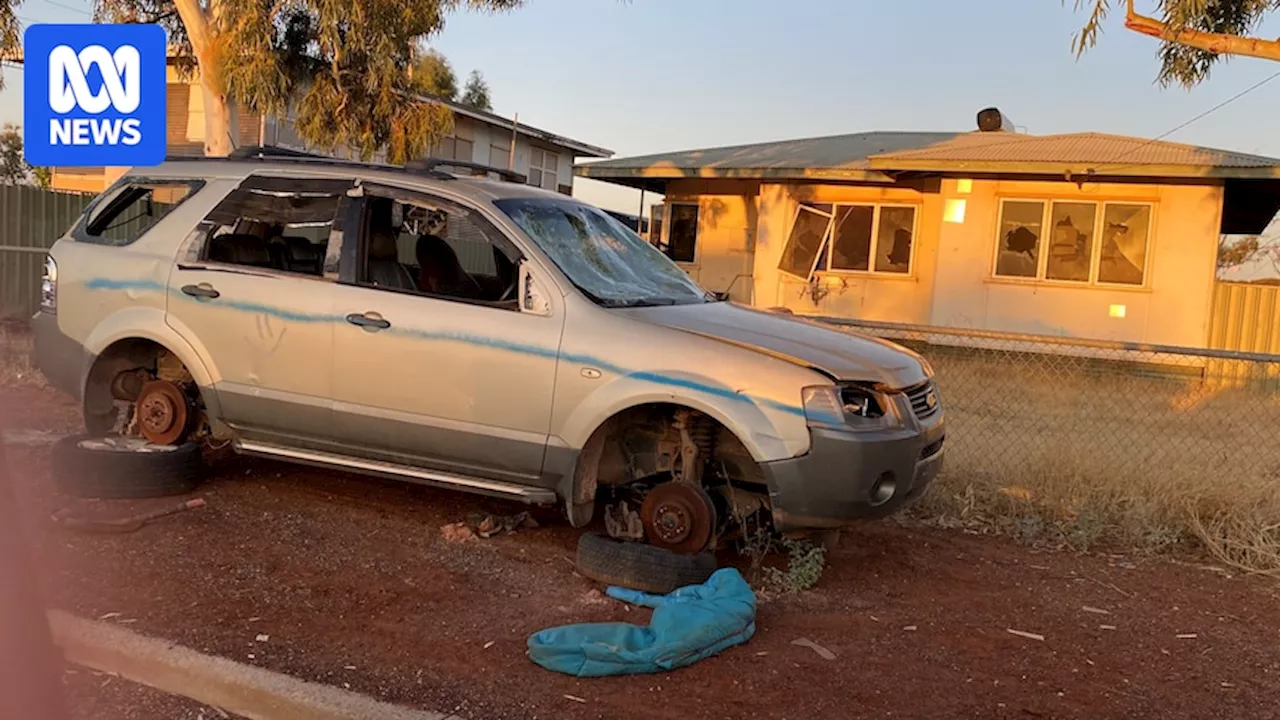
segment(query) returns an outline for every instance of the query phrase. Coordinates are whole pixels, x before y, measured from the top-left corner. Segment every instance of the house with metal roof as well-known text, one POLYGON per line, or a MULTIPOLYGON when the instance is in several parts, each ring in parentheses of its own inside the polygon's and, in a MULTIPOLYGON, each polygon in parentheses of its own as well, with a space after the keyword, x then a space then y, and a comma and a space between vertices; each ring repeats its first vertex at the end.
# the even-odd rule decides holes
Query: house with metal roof
POLYGON ((1039 136, 1011 131, 1004 114, 990 108, 979 113, 979 129, 967 132, 874 132, 675 152, 578 164, 575 174, 662 194, 665 202, 653 207, 651 239, 709 290, 727 292, 734 300, 806 314, 849 317, 863 320, 1200 347, 1207 344, 1220 236, 1261 233, 1280 208, 1280 159, 1162 141, 1093 133, 1039 136))
MULTIPOLYGON (((518 122, 518 118, 508 118, 440 97, 423 96, 450 108, 454 116, 453 130, 429 152, 434 157, 483 164, 515 171, 526 177, 528 183, 566 194, 572 194, 573 163, 580 158, 607 158, 613 151, 518 122)), ((180 61, 184 59, 176 48, 171 46, 166 91, 166 144, 169 155, 202 155, 205 129, 203 95, 198 72, 183 70, 180 61)), ((247 112, 239 112, 235 142, 237 146, 275 146, 341 157, 355 156, 342 149, 334 150, 312 147, 298 135, 293 112, 264 116, 247 112)), ((51 186, 57 189, 99 192, 122 174, 127 168, 81 167, 52 168, 51 186)), ((371 160, 382 163, 386 156, 380 153, 371 160)))

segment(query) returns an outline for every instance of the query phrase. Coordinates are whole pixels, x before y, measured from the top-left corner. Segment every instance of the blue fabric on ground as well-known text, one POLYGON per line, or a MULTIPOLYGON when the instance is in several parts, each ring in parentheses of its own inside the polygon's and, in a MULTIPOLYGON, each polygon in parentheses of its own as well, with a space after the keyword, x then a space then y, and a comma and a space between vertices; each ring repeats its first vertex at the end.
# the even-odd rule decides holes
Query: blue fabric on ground
POLYGON ((629 604, 655 608, 648 627, 625 623, 586 623, 549 628, 531 635, 528 640, 528 654, 535 663, 550 670, 580 677, 586 677, 663 672, 686 666, 750 639, 755 631, 756 597, 737 569, 725 568, 716 571, 704 584, 687 586, 666 595, 655 595, 619 587, 609 587, 606 594, 629 604))

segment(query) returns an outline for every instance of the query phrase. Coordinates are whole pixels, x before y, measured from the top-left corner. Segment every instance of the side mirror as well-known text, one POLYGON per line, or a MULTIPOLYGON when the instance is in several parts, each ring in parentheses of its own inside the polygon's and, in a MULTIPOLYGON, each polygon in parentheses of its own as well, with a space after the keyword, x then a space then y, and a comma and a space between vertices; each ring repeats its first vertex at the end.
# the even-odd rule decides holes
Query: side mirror
POLYGON ((518 289, 521 312, 542 316, 549 316, 551 312, 551 305, 545 289, 535 278, 527 261, 522 260, 519 267, 519 285, 518 289))
POLYGON ((726 291, 712 291, 712 296, 718 301, 728 301, 730 298, 730 294, 726 291))

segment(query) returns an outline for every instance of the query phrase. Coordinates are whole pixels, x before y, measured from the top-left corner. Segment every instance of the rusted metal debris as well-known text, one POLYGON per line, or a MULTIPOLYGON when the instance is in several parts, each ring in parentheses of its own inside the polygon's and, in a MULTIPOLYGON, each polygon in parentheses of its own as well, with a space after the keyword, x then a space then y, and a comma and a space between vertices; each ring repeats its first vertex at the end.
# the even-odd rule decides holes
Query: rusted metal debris
POLYGON ((538 523, 527 510, 513 515, 473 514, 469 517, 468 524, 477 536, 486 539, 501 534, 510 534, 521 528, 538 528, 538 523))
POLYGON ((89 532, 108 533, 127 533, 136 531, 152 520, 204 506, 206 504, 203 498, 196 498, 176 504, 129 516, 117 518, 106 518, 78 515, 70 508, 64 508, 53 513, 52 520, 57 524, 66 528, 89 532))
POLYGON ((608 505, 605 509, 604 519, 607 533, 611 537, 619 539, 640 540, 644 539, 644 528, 640 513, 633 510, 625 500, 616 505, 608 505))

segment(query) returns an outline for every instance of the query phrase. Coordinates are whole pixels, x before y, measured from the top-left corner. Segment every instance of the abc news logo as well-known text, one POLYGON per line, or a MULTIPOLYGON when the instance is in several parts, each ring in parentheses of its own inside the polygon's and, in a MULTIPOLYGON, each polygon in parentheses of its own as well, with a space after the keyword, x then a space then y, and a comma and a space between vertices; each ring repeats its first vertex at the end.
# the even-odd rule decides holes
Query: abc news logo
POLYGON ((78 52, 66 45, 59 45, 49 53, 48 96, 49 108, 56 115, 49 120, 49 144, 54 145, 137 145, 142 139, 140 119, 134 118, 58 118, 78 110, 84 114, 99 115, 110 109, 125 115, 135 112, 141 103, 142 90, 140 53, 135 46, 121 45, 113 53, 100 45, 89 45, 78 52), (102 83, 96 93, 90 89, 89 70, 97 68, 102 83))
POLYGON ((168 71, 165 29, 156 24, 32 24, 23 31, 23 108, 24 158, 33 166, 106 167, 153 166, 164 162, 167 150, 166 86, 168 71))

